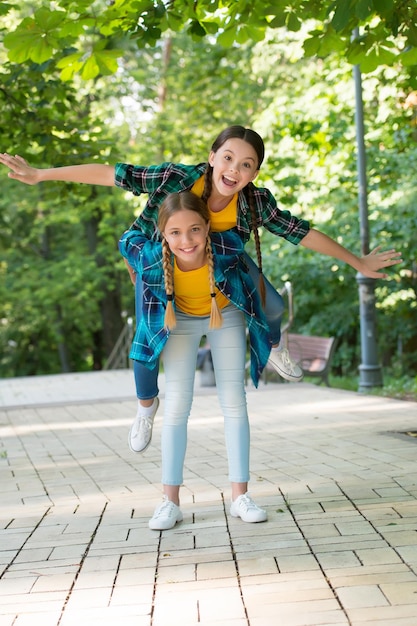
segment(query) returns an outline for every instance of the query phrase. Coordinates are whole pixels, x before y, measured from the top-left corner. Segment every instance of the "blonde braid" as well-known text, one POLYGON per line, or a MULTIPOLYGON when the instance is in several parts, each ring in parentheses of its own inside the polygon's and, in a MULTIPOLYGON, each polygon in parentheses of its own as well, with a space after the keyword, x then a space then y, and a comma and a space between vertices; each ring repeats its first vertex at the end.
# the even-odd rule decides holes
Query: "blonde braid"
POLYGON ((257 224, 257 216, 254 203, 253 186, 251 182, 247 187, 248 195, 248 200, 251 216, 251 224, 254 236, 257 257, 259 272, 259 288, 261 299, 262 306, 265 307, 266 295, 266 291, 265 282, 263 274, 261 248, 259 234, 257 224))
POLYGON ((173 306, 174 283, 173 276, 173 272, 172 253, 164 237, 162 240, 162 254, 164 278, 165 289, 167 296, 167 303, 164 320, 164 325, 165 329, 170 330, 174 329, 176 326, 176 321, 175 310, 173 306))
POLYGON ((214 275, 214 263, 212 247, 210 238, 211 237, 207 236, 206 246, 207 262, 209 274, 210 291, 211 301, 211 308, 209 326, 210 330, 221 328, 223 322, 223 318, 216 299, 214 275))

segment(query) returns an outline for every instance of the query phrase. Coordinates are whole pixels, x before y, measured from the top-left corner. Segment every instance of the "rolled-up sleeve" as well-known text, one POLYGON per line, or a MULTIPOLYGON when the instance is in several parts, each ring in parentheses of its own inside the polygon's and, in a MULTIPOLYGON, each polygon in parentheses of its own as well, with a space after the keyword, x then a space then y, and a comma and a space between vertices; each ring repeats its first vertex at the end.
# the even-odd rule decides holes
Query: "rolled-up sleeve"
POLYGON ((165 163, 158 166, 152 166, 146 167, 138 165, 134 165, 125 163, 116 163, 115 168, 115 185, 123 189, 131 192, 135 195, 139 195, 142 193, 153 193, 162 184, 169 173, 169 164, 165 163))
POLYGON ((263 226, 273 234, 284 238, 291 243, 296 245, 300 243, 310 230, 310 224, 307 220, 299 218, 293 215, 287 210, 280 210, 274 197, 268 189, 264 188, 256 188, 254 198, 259 212, 261 216, 261 221, 260 226, 263 226))

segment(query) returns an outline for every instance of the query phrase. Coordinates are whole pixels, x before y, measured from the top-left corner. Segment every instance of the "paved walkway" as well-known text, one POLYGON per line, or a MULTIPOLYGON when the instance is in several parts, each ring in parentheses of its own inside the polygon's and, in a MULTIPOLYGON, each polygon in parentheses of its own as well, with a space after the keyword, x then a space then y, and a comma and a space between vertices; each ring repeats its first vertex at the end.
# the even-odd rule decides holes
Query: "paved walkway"
POLYGON ((189 443, 182 499, 184 521, 174 529, 161 533, 148 530, 147 521, 160 500, 160 413, 155 426, 153 445, 142 455, 131 454, 125 441, 134 410, 132 373, 125 371, 0 380, 0 482, 1 504, 0 556, 0 626, 376 626, 417 625, 417 439, 401 433, 417 429, 417 405, 306 384, 271 384, 247 391, 252 427, 252 496, 269 511, 268 523, 249 525, 228 516, 229 493, 221 417, 214 388, 197 388, 189 429, 189 443))

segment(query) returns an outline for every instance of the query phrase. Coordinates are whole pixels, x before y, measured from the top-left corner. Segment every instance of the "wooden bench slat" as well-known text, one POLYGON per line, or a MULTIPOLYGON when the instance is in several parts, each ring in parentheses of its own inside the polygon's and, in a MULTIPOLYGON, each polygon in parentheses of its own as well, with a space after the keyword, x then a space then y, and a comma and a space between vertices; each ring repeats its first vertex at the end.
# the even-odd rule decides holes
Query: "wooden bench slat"
POLYGON ((291 333, 287 333, 287 345, 291 358, 298 361, 306 375, 320 377, 320 384, 323 380, 330 387, 328 376, 331 367, 331 363, 336 345, 336 341, 335 337, 329 337, 309 336, 291 333))

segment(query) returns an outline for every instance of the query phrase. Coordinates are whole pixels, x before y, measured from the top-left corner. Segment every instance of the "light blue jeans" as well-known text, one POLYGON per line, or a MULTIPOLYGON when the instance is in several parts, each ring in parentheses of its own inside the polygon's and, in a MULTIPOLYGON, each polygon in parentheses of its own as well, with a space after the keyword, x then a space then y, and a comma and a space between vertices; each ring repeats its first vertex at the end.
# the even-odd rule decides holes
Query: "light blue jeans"
POLYGON ((166 380, 165 409, 163 421, 161 446, 162 452, 162 485, 181 485, 183 481, 183 469, 187 445, 187 426, 192 404, 198 348, 202 337, 206 336, 210 345, 216 379, 217 392, 224 419, 224 429, 229 471, 230 482, 244 483, 249 481, 249 459, 250 433, 244 382, 244 375, 246 356, 246 336, 244 315, 237 308, 230 304, 222 312, 224 321, 221 329, 209 330, 209 317, 190 316, 177 311, 177 326, 170 334, 162 355, 166 380))
MULTIPOLYGON (((280 329, 284 306, 283 298, 265 278, 266 296, 265 313, 269 327, 272 344, 279 344, 281 333, 280 329)), ((158 378, 159 368, 158 363, 153 370, 150 370, 135 360, 133 365, 137 397, 144 400, 153 398, 157 396, 159 392, 158 385, 158 378)), ((248 268, 249 273, 252 278, 257 289, 259 286, 259 269, 252 259, 245 253, 243 256, 248 268)), ((142 282, 138 279, 136 282, 135 293, 136 315, 138 321, 142 310, 142 301, 143 295, 142 282)))

